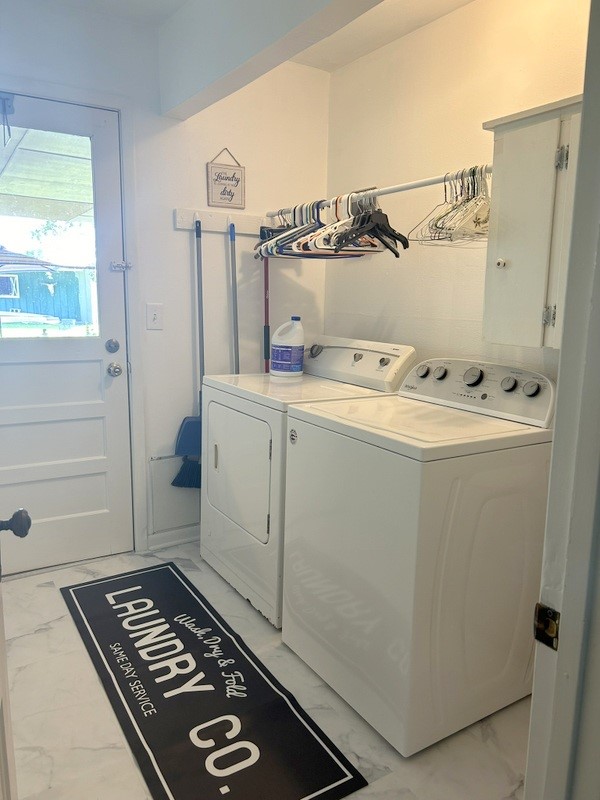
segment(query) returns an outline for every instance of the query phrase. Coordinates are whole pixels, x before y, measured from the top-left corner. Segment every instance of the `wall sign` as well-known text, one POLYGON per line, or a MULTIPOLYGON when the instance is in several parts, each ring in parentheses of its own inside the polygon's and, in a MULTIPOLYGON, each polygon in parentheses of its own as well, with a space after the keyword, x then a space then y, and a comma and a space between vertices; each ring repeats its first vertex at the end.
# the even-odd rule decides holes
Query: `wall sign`
POLYGON ((241 209, 245 209, 245 168, 239 164, 228 148, 223 148, 212 161, 207 162, 207 201, 209 206, 227 207, 241 209), (225 151, 236 164, 226 164, 217 162, 217 160, 225 151))

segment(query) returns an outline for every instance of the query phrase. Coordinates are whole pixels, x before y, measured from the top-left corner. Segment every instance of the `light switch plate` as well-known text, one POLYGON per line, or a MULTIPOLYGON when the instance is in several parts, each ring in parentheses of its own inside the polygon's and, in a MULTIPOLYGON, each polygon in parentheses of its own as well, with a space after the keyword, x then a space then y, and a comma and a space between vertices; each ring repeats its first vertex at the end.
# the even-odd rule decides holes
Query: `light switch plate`
POLYGON ((163 330, 163 303, 146 303, 146 329, 151 330, 163 330))

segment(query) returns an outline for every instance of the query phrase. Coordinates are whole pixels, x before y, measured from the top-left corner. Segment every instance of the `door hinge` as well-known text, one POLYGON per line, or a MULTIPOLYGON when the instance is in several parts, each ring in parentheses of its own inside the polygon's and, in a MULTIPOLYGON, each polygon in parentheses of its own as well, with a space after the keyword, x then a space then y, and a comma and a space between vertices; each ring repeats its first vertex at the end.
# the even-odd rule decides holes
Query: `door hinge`
POLYGON ((110 262, 110 271, 120 272, 124 272, 132 269, 132 264, 129 262, 110 262))
POLYGON ((269 442, 269 456, 268 454, 269 460, 272 460, 272 438, 269 442))
POLYGON ((562 145, 557 148, 555 156, 555 168, 560 170, 564 170, 568 169, 569 155, 569 145, 562 145))
POLYGON ((267 525, 266 529, 267 537, 270 533, 270 514, 267 514, 267 525))
POLYGON ((536 603, 534 617, 534 638, 554 650, 558 650, 558 644, 560 617, 560 613, 554 609, 541 603, 536 603))
POLYGON ((550 306, 545 306, 543 310, 542 321, 542 325, 555 327, 556 323, 556 304, 550 306))

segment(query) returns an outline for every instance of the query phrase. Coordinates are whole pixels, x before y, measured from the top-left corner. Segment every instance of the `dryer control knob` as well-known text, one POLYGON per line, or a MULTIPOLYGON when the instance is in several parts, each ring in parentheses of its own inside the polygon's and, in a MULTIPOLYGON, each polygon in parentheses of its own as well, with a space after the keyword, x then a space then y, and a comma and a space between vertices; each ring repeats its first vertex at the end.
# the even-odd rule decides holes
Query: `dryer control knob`
POLYGON ((471 387, 479 385, 482 381, 484 377, 484 373, 480 368, 476 367, 471 367, 464 373, 463 378, 465 384, 471 387))
POLYGON ((506 376, 501 382, 501 387, 503 391, 507 392, 511 392, 515 390, 517 386, 517 380, 511 376, 506 376))
POLYGON ((420 378, 426 378, 429 374, 430 370, 429 366, 425 364, 421 364, 417 369, 416 371, 416 375, 420 378))
POLYGON ((434 378, 439 381, 443 380, 447 375, 447 368, 443 366, 439 366, 434 370, 433 375, 434 378))
POLYGON ((540 384, 536 381, 529 381, 524 384, 523 390, 524 394, 529 397, 534 397, 540 392, 541 388, 540 384))
POLYGON ((390 358, 388 357, 383 357, 379 359, 379 365, 382 367, 389 365, 390 361, 390 358))

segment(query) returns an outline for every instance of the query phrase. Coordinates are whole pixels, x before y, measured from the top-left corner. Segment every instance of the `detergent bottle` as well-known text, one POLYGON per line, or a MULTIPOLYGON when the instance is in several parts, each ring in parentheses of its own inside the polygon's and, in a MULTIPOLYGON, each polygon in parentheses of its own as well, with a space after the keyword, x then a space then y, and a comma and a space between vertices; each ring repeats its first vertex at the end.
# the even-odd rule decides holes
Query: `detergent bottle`
POLYGON ((300 377, 303 373, 304 339, 304 332, 300 316, 292 316, 289 322, 284 323, 273 333, 271 344, 271 359, 270 372, 272 376, 291 377, 300 377))

